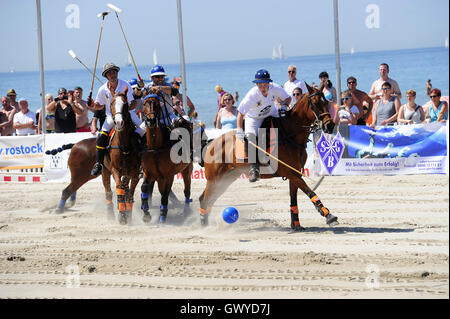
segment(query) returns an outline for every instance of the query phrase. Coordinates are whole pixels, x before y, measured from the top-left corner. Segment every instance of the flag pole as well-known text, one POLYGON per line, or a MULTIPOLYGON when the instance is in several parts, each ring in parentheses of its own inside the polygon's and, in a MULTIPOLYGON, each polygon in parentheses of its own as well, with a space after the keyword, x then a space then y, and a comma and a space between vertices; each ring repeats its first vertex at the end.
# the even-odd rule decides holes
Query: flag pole
MULTIPOLYGON (((46 121, 45 98, 45 92, 44 71, 43 50, 42 37, 42 33, 41 10, 41 0, 36 0, 37 24, 38 48, 39 67, 40 73, 40 84, 41 90, 40 94, 41 100, 41 112, 40 116, 42 125, 42 132, 45 136, 46 132, 46 121)), ((44 148, 45 146, 45 137, 44 139, 44 148)))
POLYGON ((182 75, 182 93, 183 91, 182 97, 183 107, 185 111, 186 111, 188 107, 187 102, 187 85, 185 62, 184 49, 183 32, 182 21, 181 0, 177 0, 178 25, 179 42, 180 58, 181 67, 182 75))

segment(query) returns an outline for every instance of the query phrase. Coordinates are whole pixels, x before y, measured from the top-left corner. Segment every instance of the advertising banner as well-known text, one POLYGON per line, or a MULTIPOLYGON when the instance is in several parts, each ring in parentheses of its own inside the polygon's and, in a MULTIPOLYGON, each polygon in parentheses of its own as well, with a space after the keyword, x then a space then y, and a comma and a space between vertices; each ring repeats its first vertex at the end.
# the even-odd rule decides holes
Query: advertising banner
POLYGON ((0 137, 0 170, 13 169, 20 169, 39 168, 43 166, 44 148, 44 139, 43 135, 30 135, 26 136, 10 136, 0 137))
POLYGON ((353 125, 340 127, 339 135, 343 137, 343 145, 330 142, 322 136, 317 145, 317 155, 322 161, 322 166, 316 166, 316 173, 320 175, 328 174, 339 175, 372 175, 421 174, 431 174, 444 173, 448 172, 447 147, 447 141, 448 129, 446 123, 430 123, 426 124, 388 126, 378 127, 372 129, 367 126, 361 126, 353 125), (338 154, 337 151, 342 152, 342 158, 337 160, 337 156, 327 158, 326 154, 338 154), (333 148, 335 144, 345 149, 333 148))

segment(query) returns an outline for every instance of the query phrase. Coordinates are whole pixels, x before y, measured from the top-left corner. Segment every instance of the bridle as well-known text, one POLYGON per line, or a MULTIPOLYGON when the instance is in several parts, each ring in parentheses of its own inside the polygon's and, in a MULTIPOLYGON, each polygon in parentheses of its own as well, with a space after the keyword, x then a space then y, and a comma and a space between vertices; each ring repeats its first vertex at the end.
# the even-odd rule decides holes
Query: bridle
POLYGON ((149 94, 143 98, 143 106, 142 113, 143 119, 146 124, 149 128, 153 128, 158 126, 159 124, 159 120, 160 114, 159 109, 155 111, 155 103, 160 103, 160 98, 158 95, 154 94, 149 94), (149 110, 145 113, 145 105, 148 105, 149 110), (157 100, 156 102, 152 100, 149 99, 153 98, 157 100))
MULTIPOLYGON (((111 110, 111 114, 115 125, 116 127, 116 121, 115 117, 117 114, 121 114, 124 122, 125 121, 127 120, 127 116, 129 116, 129 112, 127 110, 125 113, 124 109, 128 110, 129 106, 128 101, 126 97, 123 93, 116 93, 113 100, 114 102, 114 114, 112 114, 112 107, 111 110), (123 106, 122 111, 118 112, 116 110, 116 103, 115 99, 118 97, 125 97, 125 101, 123 104, 123 106)), ((125 128, 125 124, 121 129, 116 129, 119 131, 123 130, 125 128)))
POLYGON ((328 125, 328 123, 332 121, 330 115, 329 111, 323 112, 321 114, 321 112, 316 104, 312 101, 312 97, 319 96, 319 98, 324 100, 325 102, 325 97, 321 91, 318 91, 308 95, 308 107, 310 107, 316 119, 311 127, 311 132, 314 132, 321 128, 323 128, 322 129, 328 125), (324 121, 323 122, 323 118, 328 115, 328 119, 324 121))

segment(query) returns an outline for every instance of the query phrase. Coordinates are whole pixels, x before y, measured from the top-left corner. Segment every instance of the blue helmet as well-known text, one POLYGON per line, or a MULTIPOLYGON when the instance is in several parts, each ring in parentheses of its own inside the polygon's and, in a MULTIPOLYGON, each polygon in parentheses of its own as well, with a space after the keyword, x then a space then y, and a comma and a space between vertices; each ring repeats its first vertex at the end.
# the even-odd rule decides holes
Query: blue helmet
POLYGON ((268 83, 273 81, 270 79, 270 75, 268 71, 264 69, 261 69, 257 71, 255 75, 255 80, 254 78, 253 83, 268 83))
POLYGON ((137 86, 138 82, 139 81, 135 78, 134 78, 129 81, 127 82, 131 85, 130 86, 134 87, 132 86, 137 86))
POLYGON ((151 70, 150 75, 151 77, 160 75, 167 76, 163 67, 159 65, 155 65, 151 70))

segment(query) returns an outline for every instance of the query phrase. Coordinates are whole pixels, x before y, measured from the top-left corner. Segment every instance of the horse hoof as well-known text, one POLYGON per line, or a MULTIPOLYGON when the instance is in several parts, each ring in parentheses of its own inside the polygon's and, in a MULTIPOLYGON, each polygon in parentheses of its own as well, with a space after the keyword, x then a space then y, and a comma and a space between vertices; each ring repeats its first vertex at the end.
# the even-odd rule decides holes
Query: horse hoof
POLYGON ((66 207, 69 208, 73 207, 75 205, 76 201, 74 200, 75 201, 70 201, 70 200, 66 203, 66 207))
POLYGON ((126 225, 127 223, 127 217, 125 213, 124 212, 120 212, 119 217, 120 215, 119 219, 119 223, 122 225, 126 225))
POLYGON ((206 215, 202 215, 204 214, 200 215, 200 220, 201 226, 207 226, 208 224, 208 216, 206 215))
POLYGON ((165 224, 166 222, 166 218, 168 217, 161 215, 159 219, 159 224, 165 224))
POLYGON ((298 225, 294 227, 294 231, 302 231, 306 230, 306 228, 300 225, 298 225))
POLYGON ((143 218, 143 222, 145 223, 149 223, 151 220, 151 216, 149 212, 147 211, 145 212, 144 213, 143 218))
POLYGON ((64 213, 64 207, 57 207, 55 210, 55 214, 60 214, 64 213))
POLYGON ((338 218, 335 216, 331 214, 328 214, 326 218, 326 223, 331 227, 333 227, 339 225, 338 218))
POLYGON ((132 213, 131 211, 127 211, 126 213, 127 223, 131 223, 132 219, 132 213))

